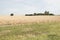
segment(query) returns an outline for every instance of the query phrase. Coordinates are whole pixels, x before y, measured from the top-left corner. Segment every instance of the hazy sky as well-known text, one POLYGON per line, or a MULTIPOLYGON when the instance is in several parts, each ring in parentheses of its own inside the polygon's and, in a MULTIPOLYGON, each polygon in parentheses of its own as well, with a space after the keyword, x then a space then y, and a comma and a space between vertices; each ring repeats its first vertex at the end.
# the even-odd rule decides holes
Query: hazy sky
POLYGON ((23 15, 29 13, 40 12, 44 12, 46 10, 51 12, 55 14, 59 14, 60 12, 60 0, 0 0, 0 15, 9 15, 10 13, 14 13, 16 15, 23 15))

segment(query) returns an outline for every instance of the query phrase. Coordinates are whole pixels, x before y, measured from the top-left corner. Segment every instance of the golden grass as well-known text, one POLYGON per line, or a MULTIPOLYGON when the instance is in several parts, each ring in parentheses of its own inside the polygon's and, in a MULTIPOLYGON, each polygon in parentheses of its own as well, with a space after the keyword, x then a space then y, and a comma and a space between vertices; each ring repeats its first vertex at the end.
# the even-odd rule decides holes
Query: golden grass
POLYGON ((27 23, 31 23, 38 22, 36 23, 45 22, 60 22, 60 16, 0 16, 0 25, 5 24, 20 24, 27 23))

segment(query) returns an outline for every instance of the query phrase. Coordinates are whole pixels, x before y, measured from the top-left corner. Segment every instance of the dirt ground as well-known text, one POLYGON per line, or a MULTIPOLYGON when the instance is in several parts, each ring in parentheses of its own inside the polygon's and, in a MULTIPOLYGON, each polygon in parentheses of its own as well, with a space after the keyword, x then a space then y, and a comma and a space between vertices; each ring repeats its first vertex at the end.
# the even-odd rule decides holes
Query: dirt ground
POLYGON ((0 25, 5 24, 18 24, 27 23, 31 23, 38 22, 36 23, 45 22, 60 22, 60 16, 0 16, 0 25))

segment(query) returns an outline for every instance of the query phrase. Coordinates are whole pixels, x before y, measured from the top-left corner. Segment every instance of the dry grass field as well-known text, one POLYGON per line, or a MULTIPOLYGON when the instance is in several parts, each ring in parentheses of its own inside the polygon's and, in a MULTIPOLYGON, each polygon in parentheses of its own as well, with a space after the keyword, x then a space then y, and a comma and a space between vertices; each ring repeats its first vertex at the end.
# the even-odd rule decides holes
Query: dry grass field
POLYGON ((60 16, 0 16, 0 40, 60 40, 60 16), (19 25, 16 25, 17 24, 19 25))
POLYGON ((60 16, 0 16, 0 25, 5 24, 20 24, 24 23, 22 24, 27 23, 33 23, 38 22, 36 23, 45 22, 60 22, 60 16))

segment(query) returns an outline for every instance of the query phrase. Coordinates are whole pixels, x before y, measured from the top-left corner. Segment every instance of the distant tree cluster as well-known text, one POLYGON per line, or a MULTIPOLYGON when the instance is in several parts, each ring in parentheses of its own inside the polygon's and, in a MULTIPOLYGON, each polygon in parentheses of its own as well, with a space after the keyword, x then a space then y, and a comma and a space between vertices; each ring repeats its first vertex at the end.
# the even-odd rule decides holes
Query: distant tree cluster
POLYGON ((29 14, 25 14, 25 16, 34 16, 45 15, 55 15, 51 13, 48 12, 50 11, 46 11, 43 13, 39 13, 29 14))
POLYGON ((25 16, 33 16, 33 14, 25 14, 25 16))

